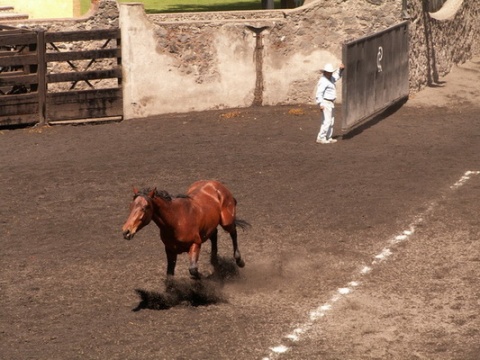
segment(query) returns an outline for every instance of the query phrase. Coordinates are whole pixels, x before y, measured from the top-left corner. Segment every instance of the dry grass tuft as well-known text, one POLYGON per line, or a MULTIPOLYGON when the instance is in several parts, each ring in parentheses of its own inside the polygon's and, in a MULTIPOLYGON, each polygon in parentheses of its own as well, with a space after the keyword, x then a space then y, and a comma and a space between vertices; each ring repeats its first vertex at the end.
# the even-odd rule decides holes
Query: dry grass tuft
POLYGON ((225 119, 229 119, 241 116, 241 115, 240 111, 233 111, 231 112, 225 113, 220 115, 221 118, 225 119))
POLYGON ((44 125, 40 126, 35 126, 27 129, 28 133, 38 133, 38 134, 42 133, 47 130, 51 128, 51 126, 47 125, 44 125))
POLYGON ((294 109, 290 109, 288 112, 289 115, 293 115, 298 116, 305 115, 305 111, 303 109, 299 108, 292 108, 294 109))

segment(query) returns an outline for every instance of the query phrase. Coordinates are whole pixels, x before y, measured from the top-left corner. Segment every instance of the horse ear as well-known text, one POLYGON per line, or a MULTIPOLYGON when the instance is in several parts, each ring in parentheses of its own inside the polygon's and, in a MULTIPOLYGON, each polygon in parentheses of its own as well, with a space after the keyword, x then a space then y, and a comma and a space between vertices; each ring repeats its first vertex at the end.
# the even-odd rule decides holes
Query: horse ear
POLYGON ((156 190, 156 187, 154 188, 148 193, 148 197, 153 198, 155 196, 157 188, 156 190))
POLYGON ((133 191, 135 195, 139 193, 138 189, 134 186, 132 186, 133 190, 133 191))

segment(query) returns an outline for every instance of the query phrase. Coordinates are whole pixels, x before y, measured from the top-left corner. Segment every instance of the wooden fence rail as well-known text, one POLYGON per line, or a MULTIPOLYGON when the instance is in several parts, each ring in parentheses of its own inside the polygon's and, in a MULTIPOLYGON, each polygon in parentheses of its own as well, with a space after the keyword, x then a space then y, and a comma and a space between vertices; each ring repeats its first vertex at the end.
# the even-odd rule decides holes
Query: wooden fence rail
POLYGON ((0 26, 0 126, 7 126, 24 124, 49 123, 77 120, 84 121, 115 118, 120 120, 123 115, 122 79, 120 29, 58 32, 50 33, 42 30, 32 31, 0 26))

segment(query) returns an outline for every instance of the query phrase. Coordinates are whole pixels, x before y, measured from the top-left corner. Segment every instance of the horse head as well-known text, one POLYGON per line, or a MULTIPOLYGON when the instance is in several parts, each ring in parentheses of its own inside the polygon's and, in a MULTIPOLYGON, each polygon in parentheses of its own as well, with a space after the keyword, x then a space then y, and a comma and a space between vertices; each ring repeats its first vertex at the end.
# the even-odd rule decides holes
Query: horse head
POLYGON ((152 200, 156 192, 156 189, 145 191, 140 192, 135 188, 133 188, 134 194, 133 200, 130 205, 130 213, 125 223, 122 228, 123 234, 124 239, 129 240, 133 239, 134 235, 139 231, 145 226, 149 224, 152 219, 153 213, 153 205, 152 200))

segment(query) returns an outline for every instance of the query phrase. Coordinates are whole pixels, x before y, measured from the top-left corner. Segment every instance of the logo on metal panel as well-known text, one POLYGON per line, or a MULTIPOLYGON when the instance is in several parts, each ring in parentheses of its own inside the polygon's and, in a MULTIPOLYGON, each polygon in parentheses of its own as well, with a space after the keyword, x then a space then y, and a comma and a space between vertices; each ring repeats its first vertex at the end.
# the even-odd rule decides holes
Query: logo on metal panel
POLYGON ((383 47, 381 46, 379 46, 377 54, 377 70, 378 72, 382 72, 382 68, 381 61, 383 58, 383 47))

